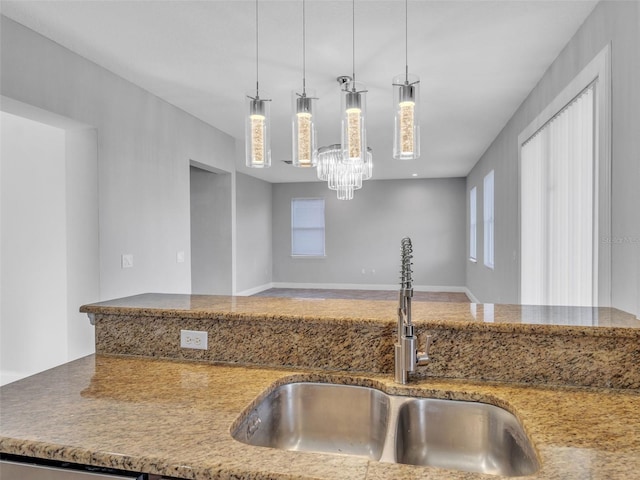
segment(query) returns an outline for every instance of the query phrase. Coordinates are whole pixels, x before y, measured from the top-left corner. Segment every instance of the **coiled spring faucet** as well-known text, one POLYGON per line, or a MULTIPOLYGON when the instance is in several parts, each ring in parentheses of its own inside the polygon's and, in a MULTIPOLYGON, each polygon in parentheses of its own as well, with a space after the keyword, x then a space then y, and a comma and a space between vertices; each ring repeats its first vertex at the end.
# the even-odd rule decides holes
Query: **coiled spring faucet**
POLYGON ((430 360, 428 353, 431 341, 431 335, 427 336, 425 352, 417 352, 417 338, 414 334, 414 328, 411 318, 411 299, 413 295, 412 278, 412 267, 413 249, 410 237, 404 237, 401 241, 401 279, 399 296, 397 341, 395 345, 395 382, 404 384, 408 383, 408 373, 416 371, 417 366, 425 365, 430 360))

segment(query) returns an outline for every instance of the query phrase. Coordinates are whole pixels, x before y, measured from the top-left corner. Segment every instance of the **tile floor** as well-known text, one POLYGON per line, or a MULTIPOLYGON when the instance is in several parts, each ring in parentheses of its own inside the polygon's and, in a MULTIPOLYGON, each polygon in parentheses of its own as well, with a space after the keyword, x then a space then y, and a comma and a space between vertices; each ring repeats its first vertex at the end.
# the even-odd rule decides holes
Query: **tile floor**
MULTIPOLYGON (((349 299, 388 300, 398 300, 398 291, 368 290, 319 289, 289 288, 272 288, 253 295, 259 297, 285 297, 308 298, 349 299)), ((454 302, 469 303, 470 301, 466 294, 461 292, 418 292, 414 291, 412 301, 441 302, 454 302)))

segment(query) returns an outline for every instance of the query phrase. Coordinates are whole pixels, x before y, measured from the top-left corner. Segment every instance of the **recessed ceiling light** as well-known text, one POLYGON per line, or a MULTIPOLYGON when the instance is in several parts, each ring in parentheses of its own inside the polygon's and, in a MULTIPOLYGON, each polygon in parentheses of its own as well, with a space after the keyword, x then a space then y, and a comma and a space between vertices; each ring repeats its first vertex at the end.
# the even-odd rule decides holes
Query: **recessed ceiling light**
POLYGON ((416 177, 419 175, 417 173, 413 173, 412 176, 412 177, 416 177))

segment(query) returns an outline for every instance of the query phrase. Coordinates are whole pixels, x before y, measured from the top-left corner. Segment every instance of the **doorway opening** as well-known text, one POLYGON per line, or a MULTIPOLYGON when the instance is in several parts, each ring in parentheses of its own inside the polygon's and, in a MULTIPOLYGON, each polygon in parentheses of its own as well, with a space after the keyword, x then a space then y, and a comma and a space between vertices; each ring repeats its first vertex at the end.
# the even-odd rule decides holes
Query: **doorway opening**
POLYGON ((2 96, 1 127, 0 208, 0 384, 6 384, 94 352, 94 331, 85 315, 78 312, 78 305, 99 301, 99 250, 97 158, 97 131, 90 127, 2 96))
POLYGON ((191 294, 232 295, 232 177, 230 173, 212 169, 197 162, 190 161, 190 170, 191 274, 191 294))

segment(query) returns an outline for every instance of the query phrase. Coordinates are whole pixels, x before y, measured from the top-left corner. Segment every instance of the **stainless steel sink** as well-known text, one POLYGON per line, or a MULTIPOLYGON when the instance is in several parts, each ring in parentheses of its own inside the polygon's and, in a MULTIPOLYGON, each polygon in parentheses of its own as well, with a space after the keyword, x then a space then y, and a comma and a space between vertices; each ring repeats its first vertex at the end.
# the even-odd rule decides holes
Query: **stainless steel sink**
POLYGON ((540 468, 535 451, 517 419, 504 409, 484 403, 419 398, 389 395, 372 388, 343 385, 315 383, 292 383, 278 387, 268 395, 253 409, 243 415, 244 420, 232 431, 233 438, 250 445, 290 450, 363 456, 376 461, 428 466, 508 476, 519 476, 533 474, 540 468))
POLYGON ((483 403, 433 399, 411 399, 406 401, 399 407, 395 429, 395 461, 399 463, 435 466, 444 468, 506 476, 519 476, 532 474, 538 470, 539 466, 535 453, 519 422, 512 414, 501 408, 483 403))
POLYGON ((375 460, 380 459, 384 445, 389 415, 389 397, 378 390, 362 387, 328 384, 304 383, 285 384, 271 392, 233 433, 235 439, 251 445, 301 451, 346 454, 365 456, 375 460))

